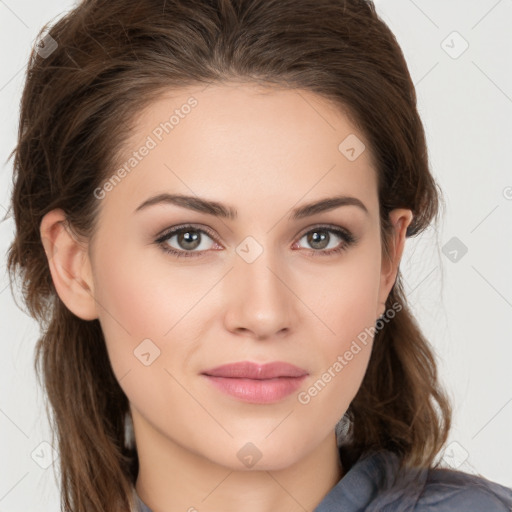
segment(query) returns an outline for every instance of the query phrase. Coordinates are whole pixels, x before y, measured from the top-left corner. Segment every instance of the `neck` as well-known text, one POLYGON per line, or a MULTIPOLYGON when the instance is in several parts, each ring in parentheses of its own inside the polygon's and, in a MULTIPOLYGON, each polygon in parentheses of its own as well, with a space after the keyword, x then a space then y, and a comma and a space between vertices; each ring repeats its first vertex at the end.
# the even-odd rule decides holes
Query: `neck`
POLYGON ((174 442, 153 429, 136 427, 142 418, 134 417, 139 464, 139 471, 135 488, 142 500, 155 512, 181 511, 186 512, 212 512, 220 510, 227 512, 269 512, 277 510, 288 512, 301 512, 314 509, 342 477, 343 473, 334 431, 310 453, 290 466, 280 470, 240 470, 220 465, 174 442))

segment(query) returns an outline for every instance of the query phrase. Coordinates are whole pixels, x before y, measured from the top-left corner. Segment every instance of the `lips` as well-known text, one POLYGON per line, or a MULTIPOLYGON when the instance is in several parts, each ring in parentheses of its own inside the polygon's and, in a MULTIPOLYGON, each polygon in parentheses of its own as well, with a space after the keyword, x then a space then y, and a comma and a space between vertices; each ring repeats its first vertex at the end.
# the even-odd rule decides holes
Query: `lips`
POLYGON ((277 378, 296 377, 301 377, 309 374, 306 370, 285 362, 274 362, 261 365, 251 362, 246 361, 222 365, 202 372, 203 374, 214 377, 237 378, 242 378, 260 380, 277 378))
POLYGON ((240 401, 256 404, 265 404, 279 402, 297 390, 309 373, 306 370, 285 362, 274 362, 261 365, 247 361, 223 365, 201 372, 207 381, 218 390, 240 401))

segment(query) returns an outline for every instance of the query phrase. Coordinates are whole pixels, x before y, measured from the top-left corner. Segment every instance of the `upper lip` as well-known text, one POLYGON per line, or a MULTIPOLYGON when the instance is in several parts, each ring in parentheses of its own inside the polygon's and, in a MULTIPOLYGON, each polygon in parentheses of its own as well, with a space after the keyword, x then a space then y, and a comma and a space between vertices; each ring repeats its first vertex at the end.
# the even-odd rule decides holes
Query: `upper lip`
POLYGON ((306 370, 285 362, 278 361, 264 364, 259 364, 248 361, 242 361, 223 365, 207 370, 201 373, 209 376, 235 378, 264 379, 268 379, 280 377, 300 377, 309 374, 306 370))

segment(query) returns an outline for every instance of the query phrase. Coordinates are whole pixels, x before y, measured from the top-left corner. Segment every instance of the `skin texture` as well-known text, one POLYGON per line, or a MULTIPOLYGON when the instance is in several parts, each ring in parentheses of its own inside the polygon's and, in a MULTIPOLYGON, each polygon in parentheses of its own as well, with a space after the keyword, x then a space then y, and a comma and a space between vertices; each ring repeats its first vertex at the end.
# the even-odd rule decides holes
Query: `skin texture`
MULTIPOLYGON (((130 402, 141 467, 135 489, 154 512, 174 510, 222 511, 285 511, 312 510, 343 475, 337 452, 334 429, 357 392, 367 367, 372 339, 306 404, 298 402, 298 392, 308 390, 350 347, 352 342, 384 312, 384 303, 394 282, 412 212, 403 208, 390 212, 395 229, 390 262, 382 258, 376 175, 367 142, 340 111, 312 92, 264 88, 253 84, 222 84, 171 91, 139 115, 120 166, 151 137, 158 143, 101 201, 98 229, 92 240, 78 240, 61 222, 66 218, 60 209, 47 213, 40 226, 57 292, 68 308, 81 319, 100 319, 113 369, 130 402), (285 360, 309 372, 298 391, 273 404, 246 403, 216 390, 200 373, 206 369, 236 361, 268 362, 285 360), (163 192, 196 196, 229 205, 237 210, 237 219, 225 219, 170 204, 154 205, 133 213, 144 200, 163 192), (192 257, 177 257, 166 253, 155 241, 166 229, 186 223, 212 230, 215 237, 201 233, 201 243, 192 257), (295 220, 289 220, 291 209, 338 194, 356 197, 365 204, 368 213, 352 204, 295 220), (315 244, 305 235, 319 224, 346 229, 357 239, 338 254, 318 254, 346 243, 335 233, 319 229, 331 239, 327 247, 315 244), (158 141, 154 129, 193 96, 198 104, 158 141), (351 133, 366 144, 366 150, 351 162, 337 147, 351 133), (147 366, 133 354, 144 339, 149 339, 150 361, 160 349, 159 355, 147 366), (242 447, 259 458, 251 468, 237 456, 242 447), (249 263, 238 251, 241 247, 258 258, 249 263)), ((176 235, 163 243, 186 252, 176 235)))

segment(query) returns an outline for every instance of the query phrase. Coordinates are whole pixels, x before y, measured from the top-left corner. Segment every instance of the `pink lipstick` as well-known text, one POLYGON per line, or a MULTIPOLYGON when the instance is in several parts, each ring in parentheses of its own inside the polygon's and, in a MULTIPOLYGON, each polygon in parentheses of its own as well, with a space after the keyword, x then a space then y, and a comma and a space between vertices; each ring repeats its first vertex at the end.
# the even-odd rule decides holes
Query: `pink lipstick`
POLYGON ((269 403, 276 402, 296 391, 308 374, 306 370, 284 362, 273 362, 262 365, 246 361, 227 364, 201 372, 217 389, 240 400, 252 403, 269 403))

